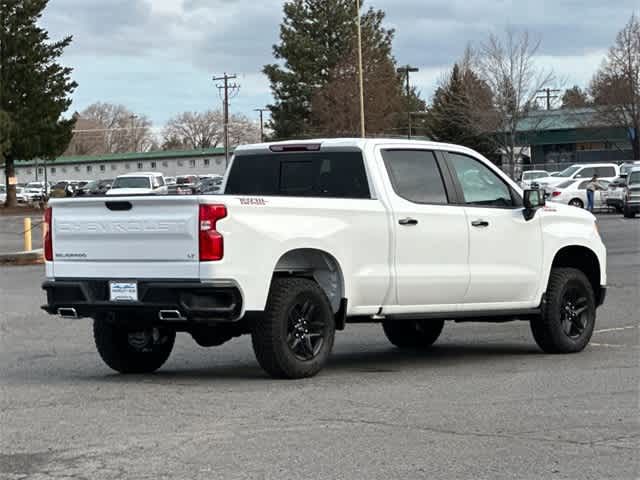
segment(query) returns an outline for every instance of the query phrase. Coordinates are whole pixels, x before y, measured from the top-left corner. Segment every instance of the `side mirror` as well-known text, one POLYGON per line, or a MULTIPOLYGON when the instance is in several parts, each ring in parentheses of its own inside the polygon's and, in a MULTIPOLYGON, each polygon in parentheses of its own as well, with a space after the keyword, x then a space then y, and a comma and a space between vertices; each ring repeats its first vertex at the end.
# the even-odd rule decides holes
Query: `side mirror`
POLYGON ((536 210, 540 208, 545 206, 546 203, 544 191, 539 189, 528 189, 524 191, 523 205, 524 203, 524 216, 526 220, 531 220, 535 215, 536 210))

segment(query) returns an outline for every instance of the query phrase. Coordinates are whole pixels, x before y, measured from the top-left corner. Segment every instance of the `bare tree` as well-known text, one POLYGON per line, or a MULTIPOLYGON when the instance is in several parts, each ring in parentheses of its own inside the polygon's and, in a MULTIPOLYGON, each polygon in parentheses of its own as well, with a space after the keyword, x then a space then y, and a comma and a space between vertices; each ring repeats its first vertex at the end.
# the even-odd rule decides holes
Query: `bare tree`
MULTIPOLYGON (((503 169, 509 174, 513 176, 516 172, 518 162, 526 145, 519 144, 518 132, 536 100, 537 91, 553 83, 554 75, 552 71, 540 68, 534 63, 541 41, 532 39, 527 31, 518 32, 507 28, 503 39, 492 33, 481 45, 476 59, 479 76, 493 93, 493 108, 487 110, 484 102, 474 109, 474 123, 481 132, 489 136, 504 156, 503 169)), ((527 130, 537 130, 544 119, 544 115, 538 115, 528 119, 527 130)))
POLYGON ((136 151, 149 151, 154 141, 151 130, 152 122, 144 115, 136 114, 122 105, 98 102, 91 105, 81 112, 78 118, 83 120, 87 128, 77 128, 73 137, 77 136, 75 143, 93 145, 91 153, 118 153, 136 151), (101 144, 101 147, 96 147, 95 144, 101 144))
POLYGON ((250 143, 259 143, 261 140, 259 124, 240 114, 231 114, 229 121, 229 142, 231 146, 235 146, 250 143))
POLYGON ((598 121, 608 125, 627 129, 635 160, 640 158, 640 20, 633 13, 627 24, 617 35, 616 39, 601 67, 592 80, 590 87, 590 91, 597 109, 598 121))
POLYGON ((204 112, 183 112, 170 119, 165 127, 163 135, 165 143, 169 143, 175 146, 181 145, 185 148, 195 149, 199 149, 215 147, 222 141, 223 133, 223 114, 218 110, 208 110, 204 112))
MULTIPOLYGON (((203 112, 184 112, 170 119, 165 128, 163 134, 165 149, 196 149, 213 148, 222 143, 224 134, 223 116, 220 110, 210 110, 203 112)), ((244 143, 254 143, 259 141, 260 137, 259 127, 243 115, 231 114, 229 120, 229 141, 232 146, 244 143)))

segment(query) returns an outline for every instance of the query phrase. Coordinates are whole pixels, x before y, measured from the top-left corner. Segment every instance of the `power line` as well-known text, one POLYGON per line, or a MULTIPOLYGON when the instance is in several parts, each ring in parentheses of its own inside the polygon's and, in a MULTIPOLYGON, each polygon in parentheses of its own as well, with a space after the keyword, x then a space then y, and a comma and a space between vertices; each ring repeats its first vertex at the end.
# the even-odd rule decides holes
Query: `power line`
POLYGON ((536 92, 537 93, 543 93, 546 95, 536 97, 536 99, 546 99, 546 110, 551 110, 551 99, 554 98, 554 99, 559 97, 559 95, 552 95, 550 94, 562 91, 559 89, 553 89, 547 88, 545 89, 541 89, 536 92))

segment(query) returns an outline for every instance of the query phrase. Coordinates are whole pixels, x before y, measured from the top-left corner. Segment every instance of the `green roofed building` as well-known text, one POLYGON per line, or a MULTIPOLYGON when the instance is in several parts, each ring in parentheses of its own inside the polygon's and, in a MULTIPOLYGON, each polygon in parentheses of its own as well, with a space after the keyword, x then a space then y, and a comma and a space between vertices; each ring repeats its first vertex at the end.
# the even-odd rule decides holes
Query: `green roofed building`
POLYGON ((565 168, 567 164, 597 162, 621 162, 633 159, 633 154, 628 136, 633 133, 624 128, 603 125, 598 119, 595 111, 591 108, 544 110, 533 112, 526 118, 521 121, 518 127, 518 144, 529 146, 529 159, 525 158, 522 166, 526 169, 535 167, 550 170, 557 170, 565 168))
MULTIPOLYGON (((224 174, 226 168, 223 148, 210 148, 198 150, 140 152, 109 154, 90 156, 64 156, 46 162, 42 160, 16 161, 16 175, 19 182, 41 181, 46 180, 53 183, 63 180, 93 180, 114 178, 119 175, 139 171, 160 171, 166 176, 172 176, 192 174, 200 175, 205 174, 224 174)), ((3 183, 5 176, 4 166, 0 164, 0 183, 3 183)))

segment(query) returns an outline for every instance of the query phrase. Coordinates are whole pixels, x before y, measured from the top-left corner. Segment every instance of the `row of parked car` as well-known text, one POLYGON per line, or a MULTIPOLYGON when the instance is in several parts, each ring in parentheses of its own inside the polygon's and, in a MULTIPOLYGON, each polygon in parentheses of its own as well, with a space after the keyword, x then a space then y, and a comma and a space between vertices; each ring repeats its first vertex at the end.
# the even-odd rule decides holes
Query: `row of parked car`
MULTIPOLYGON (((160 172, 138 172, 119 176, 114 179, 108 179, 79 181, 65 180, 54 183, 41 181, 16 184, 16 192, 18 203, 37 203, 48 198, 77 197, 103 195, 144 194, 204 194, 219 193, 223 177, 219 175, 188 175, 173 177, 164 177, 160 172)), ((0 204, 6 200, 6 186, 0 184, 0 204)))
POLYGON ((544 190, 549 200, 582 208, 587 205, 587 187, 595 174, 598 178, 598 183, 602 189, 595 192, 594 199, 594 208, 607 209, 614 209, 626 217, 634 217, 636 213, 640 213, 640 160, 619 165, 613 163, 591 164, 574 164, 560 172, 548 172, 544 170, 532 170, 523 172, 519 184, 524 188, 531 188, 536 185, 544 190))

